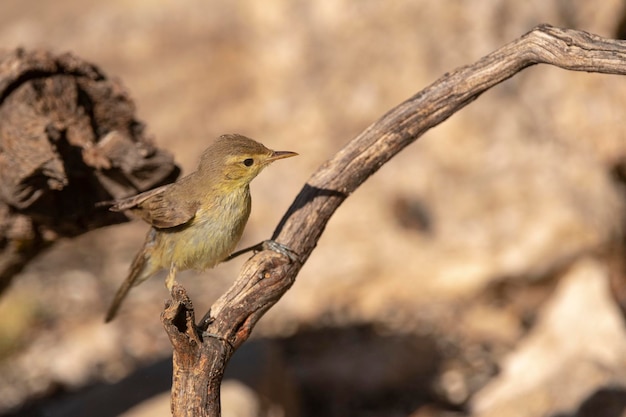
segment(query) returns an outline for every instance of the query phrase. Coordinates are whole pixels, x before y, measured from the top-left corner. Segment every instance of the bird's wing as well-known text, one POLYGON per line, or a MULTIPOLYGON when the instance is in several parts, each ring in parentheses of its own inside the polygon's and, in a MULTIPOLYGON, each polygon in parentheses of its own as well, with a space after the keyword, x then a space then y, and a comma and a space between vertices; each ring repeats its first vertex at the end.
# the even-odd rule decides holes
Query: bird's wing
POLYGON ((171 186, 171 184, 167 184, 144 192, 131 197, 119 200, 114 201, 112 205, 109 210, 118 212, 127 210, 131 210, 135 208, 140 204, 151 197, 161 193, 171 186))
POLYGON ((171 184, 156 188, 118 202, 110 210, 117 211, 129 210, 156 228, 170 228, 182 225, 188 222, 194 217, 199 206, 199 202, 182 198, 176 193, 165 191, 176 184, 171 184))
POLYGON ((146 200, 140 204, 141 208, 140 214, 144 220, 148 222, 157 228, 170 228, 182 225, 190 221, 195 215, 200 205, 199 201, 187 200, 175 194, 167 193, 159 193, 146 200))

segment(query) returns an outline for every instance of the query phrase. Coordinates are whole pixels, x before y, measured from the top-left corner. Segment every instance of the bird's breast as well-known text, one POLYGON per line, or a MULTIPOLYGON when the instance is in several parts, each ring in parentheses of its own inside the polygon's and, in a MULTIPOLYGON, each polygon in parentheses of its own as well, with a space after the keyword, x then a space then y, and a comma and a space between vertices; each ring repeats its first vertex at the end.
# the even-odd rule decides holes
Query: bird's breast
POLYGON ((226 258, 233 251, 240 239, 249 216, 251 207, 250 195, 246 186, 246 189, 211 198, 202 204, 189 224, 176 231, 160 233, 158 245, 162 248, 163 258, 161 262, 163 268, 168 268, 173 261, 179 270, 192 269, 203 270, 214 266, 226 258))

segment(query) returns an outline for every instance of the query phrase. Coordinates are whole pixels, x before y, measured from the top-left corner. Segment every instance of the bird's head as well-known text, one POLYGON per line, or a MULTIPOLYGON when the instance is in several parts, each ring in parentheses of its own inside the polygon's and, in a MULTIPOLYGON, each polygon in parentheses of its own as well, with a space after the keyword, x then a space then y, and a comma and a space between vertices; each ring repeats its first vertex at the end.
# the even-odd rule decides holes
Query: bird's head
POLYGON ((236 134, 221 135, 210 147, 206 149, 201 158, 199 169, 201 171, 209 170, 218 175, 225 180, 240 184, 247 184, 251 181, 267 166, 278 159, 282 159, 298 155, 297 153, 288 151, 274 151, 266 147, 262 144, 244 136, 236 134))

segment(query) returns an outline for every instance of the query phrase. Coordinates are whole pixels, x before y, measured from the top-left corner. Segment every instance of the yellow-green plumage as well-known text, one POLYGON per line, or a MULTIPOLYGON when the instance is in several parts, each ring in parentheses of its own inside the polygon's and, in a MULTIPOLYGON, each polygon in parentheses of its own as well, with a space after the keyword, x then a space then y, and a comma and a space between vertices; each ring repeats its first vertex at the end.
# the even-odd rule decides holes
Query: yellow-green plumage
POLYGON ((261 170, 275 160, 298 155, 293 152, 273 151, 253 140, 240 135, 222 135, 203 153, 197 171, 172 184, 161 187, 118 202, 110 209, 118 211, 128 210, 136 214, 152 225, 142 248, 133 261, 129 275, 117 292, 106 316, 106 321, 112 320, 131 287, 147 279, 162 269, 170 270, 165 284, 170 290, 173 285, 176 271, 190 269, 203 270, 214 266, 228 257, 240 240, 251 209, 249 184, 261 170))

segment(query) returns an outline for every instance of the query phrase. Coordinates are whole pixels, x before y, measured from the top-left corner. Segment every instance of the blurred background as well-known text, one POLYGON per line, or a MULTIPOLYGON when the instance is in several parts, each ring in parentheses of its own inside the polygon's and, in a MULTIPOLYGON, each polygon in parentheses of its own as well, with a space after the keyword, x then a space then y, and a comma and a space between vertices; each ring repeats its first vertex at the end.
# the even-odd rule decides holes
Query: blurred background
MULTIPOLYGON (((251 340, 233 357, 223 389, 223 416, 626 416, 626 336, 621 305, 624 158, 626 154, 626 77, 571 72, 537 65, 496 87, 409 147, 368 180, 336 213, 292 289, 260 322, 251 340)), ((217 135, 238 131, 272 148, 296 151, 301 155, 265 170, 252 184, 253 211, 240 247, 268 238, 296 194, 317 167, 388 110, 455 68, 469 64, 542 23, 589 31, 605 37, 623 36, 624 1, 393 1, 229 1, 225 0, 147 1, 111 0, 107 2, 3 0, 0 9, 0 44, 4 48, 45 48, 58 53, 71 51, 124 83, 157 145, 172 152, 186 174, 194 170, 199 154, 217 135)), ((0 298, 0 416, 168 416, 172 350, 158 318, 168 295, 161 279, 154 279, 133 290, 116 321, 104 325, 104 312, 142 241, 148 226, 139 221, 95 231, 57 244, 29 265, 0 298)), ((245 256, 206 272, 179 274, 200 313, 231 284, 245 260, 245 256)))

